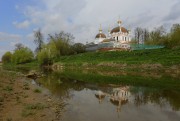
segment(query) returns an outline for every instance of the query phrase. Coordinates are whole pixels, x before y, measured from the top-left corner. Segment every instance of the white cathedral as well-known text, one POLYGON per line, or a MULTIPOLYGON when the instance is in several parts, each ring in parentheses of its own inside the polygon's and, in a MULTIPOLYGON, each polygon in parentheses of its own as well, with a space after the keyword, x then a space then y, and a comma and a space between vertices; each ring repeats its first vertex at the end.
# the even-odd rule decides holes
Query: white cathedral
MULTIPOLYGON (((125 29, 127 28, 122 27, 122 23, 119 19, 118 22, 118 27, 116 27, 111 30, 109 28, 108 33, 107 37, 102 31, 102 29, 100 25, 99 33, 95 36, 94 45, 97 45, 97 49, 105 49, 109 50, 118 49, 130 49, 131 35, 131 34, 130 30, 125 29)), ((90 48, 89 47, 90 51, 93 47, 92 45, 89 46, 90 48)))

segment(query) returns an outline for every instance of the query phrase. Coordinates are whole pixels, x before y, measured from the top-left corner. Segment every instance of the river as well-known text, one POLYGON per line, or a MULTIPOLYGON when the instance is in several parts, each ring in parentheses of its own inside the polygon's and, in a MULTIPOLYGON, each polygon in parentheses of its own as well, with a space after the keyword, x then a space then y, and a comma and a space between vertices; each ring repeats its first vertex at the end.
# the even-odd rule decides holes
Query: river
POLYGON ((127 75, 107 75, 95 73, 83 72, 71 70, 72 71, 50 72, 46 72, 45 77, 34 80, 36 84, 49 90, 53 96, 57 97, 65 103, 65 105, 61 107, 64 111, 62 117, 62 121, 179 121, 180 117, 180 89, 179 91, 180 82, 179 77, 176 78, 163 76, 150 78, 151 77, 143 77, 127 75))

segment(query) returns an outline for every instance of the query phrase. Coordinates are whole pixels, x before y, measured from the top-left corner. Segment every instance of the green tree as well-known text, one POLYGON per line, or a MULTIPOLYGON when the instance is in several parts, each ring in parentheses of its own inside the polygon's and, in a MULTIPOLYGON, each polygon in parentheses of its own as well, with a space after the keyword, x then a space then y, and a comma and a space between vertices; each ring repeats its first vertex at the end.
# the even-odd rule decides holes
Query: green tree
POLYGON ((33 53, 29 48, 25 47, 22 48, 18 50, 15 50, 15 51, 12 56, 12 62, 16 64, 20 64, 25 63, 32 61, 34 57, 33 53))
POLYGON ((171 29, 170 37, 168 43, 168 45, 167 46, 171 48, 173 48, 180 47, 180 24, 174 24, 171 29))
POLYGON ((34 38, 35 36, 34 42, 37 46, 36 51, 35 49, 36 52, 41 51, 43 44, 44 44, 43 39, 43 34, 42 34, 40 29, 34 32, 34 38))
POLYGON ((48 44, 43 46, 41 51, 38 52, 37 55, 38 62, 42 65, 49 65, 53 64, 53 60, 55 60, 59 55, 59 53, 57 49, 56 50, 56 46, 54 42, 49 42, 48 44))
POLYGON ((73 51, 71 47, 73 43, 74 38, 72 34, 68 33, 66 33, 62 31, 63 32, 58 33, 60 34, 49 35, 49 38, 50 42, 54 42, 57 50, 58 50, 60 56, 61 55, 69 55, 73 53, 73 51))
POLYGON ((2 62, 5 63, 11 63, 12 55, 12 53, 10 52, 6 52, 2 57, 2 62))
POLYGON ((73 45, 72 46, 73 51, 77 54, 82 53, 83 53, 87 50, 85 50, 85 45, 81 43, 76 43, 73 45))
POLYGON ((149 40, 145 42, 147 43, 145 44, 159 45, 163 45, 164 41, 166 37, 166 32, 163 26, 159 26, 161 27, 156 28, 152 31, 149 33, 149 40))

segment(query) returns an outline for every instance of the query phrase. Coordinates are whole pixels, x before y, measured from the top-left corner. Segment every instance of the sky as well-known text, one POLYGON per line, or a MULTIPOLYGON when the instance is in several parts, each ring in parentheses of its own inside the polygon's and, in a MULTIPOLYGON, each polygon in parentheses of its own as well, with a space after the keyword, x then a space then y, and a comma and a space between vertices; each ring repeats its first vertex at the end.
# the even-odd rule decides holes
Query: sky
POLYGON ((108 32, 108 28, 112 29, 117 26, 117 20, 120 18, 124 27, 132 30, 137 27, 147 28, 151 30, 156 27, 163 25, 167 29, 171 27, 175 23, 180 23, 180 0, 0 0, 0 58, 7 51, 13 52, 15 43, 21 43, 33 50, 35 49, 35 45, 33 42, 34 38, 32 33, 40 28, 45 37, 44 38, 47 43, 47 35, 50 34, 58 33, 62 31, 68 32, 74 35, 75 39, 74 41, 84 43, 93 41, 98 31, 101 23, 103 31, 106 35, 108 32))

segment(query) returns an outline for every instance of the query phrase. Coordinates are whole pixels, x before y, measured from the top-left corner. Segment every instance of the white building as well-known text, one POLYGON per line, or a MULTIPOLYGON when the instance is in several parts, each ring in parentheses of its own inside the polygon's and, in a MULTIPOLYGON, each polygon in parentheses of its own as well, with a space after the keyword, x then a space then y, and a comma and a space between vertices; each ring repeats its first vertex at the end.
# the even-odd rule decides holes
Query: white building
POLYGON ((112 48, 119 49, 124 49, 122 48, 126 49, 130 48, 130 44, 129 44, 131 41, 131 35, 130 30, 125 29, 127 28, 122 27, 122 23, 120 20, 117 22, 118 24, 119 25, 111 30, 108 30, 108 34, 107 36, 102 32, 102 28, 100 26, 99 33, 96 35, 94 43, 99 45, 101 49, 102 48, 109 48, 114 49, 112 48))

